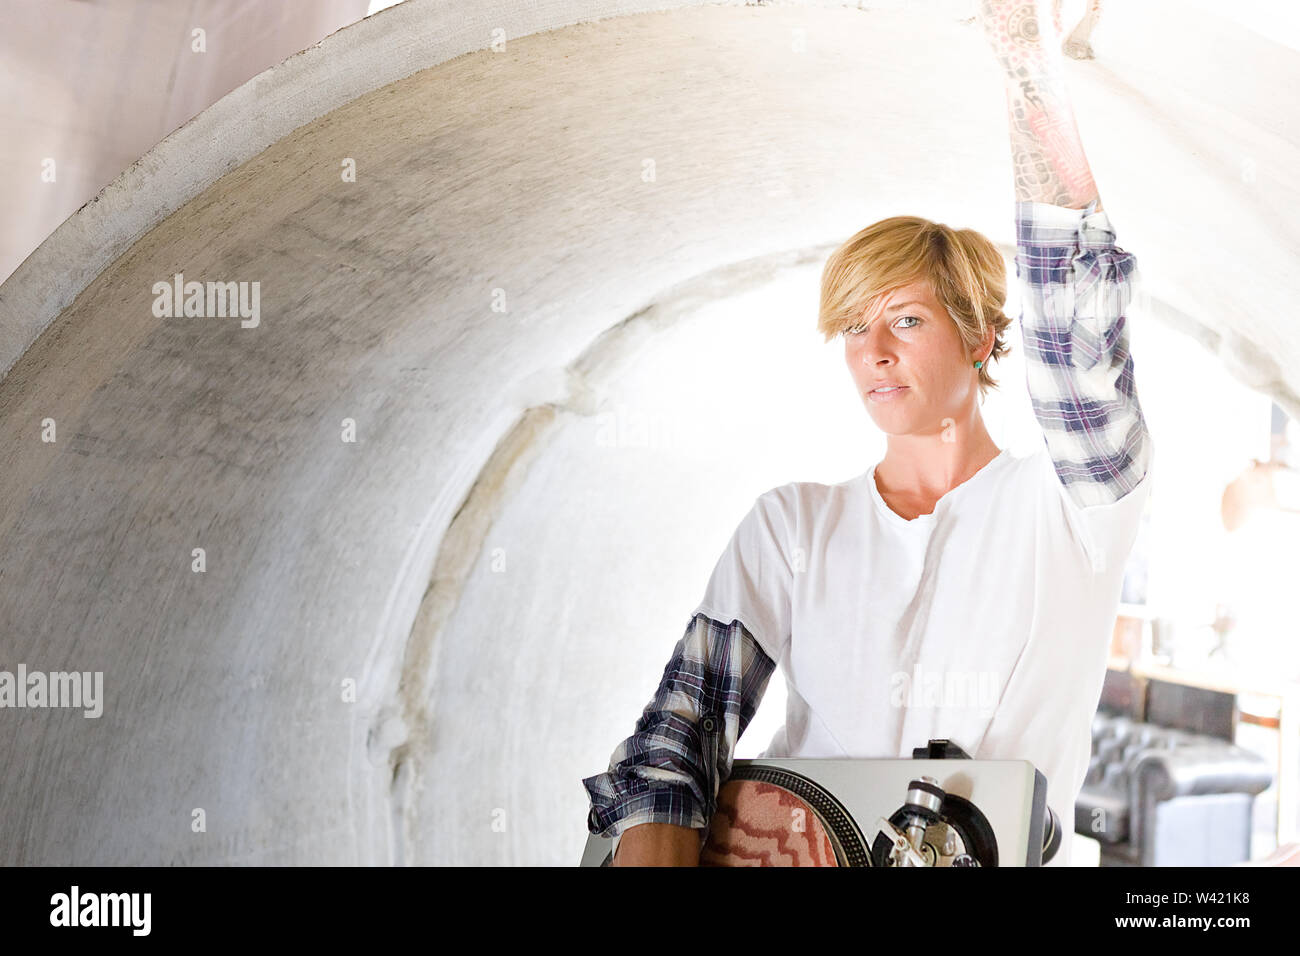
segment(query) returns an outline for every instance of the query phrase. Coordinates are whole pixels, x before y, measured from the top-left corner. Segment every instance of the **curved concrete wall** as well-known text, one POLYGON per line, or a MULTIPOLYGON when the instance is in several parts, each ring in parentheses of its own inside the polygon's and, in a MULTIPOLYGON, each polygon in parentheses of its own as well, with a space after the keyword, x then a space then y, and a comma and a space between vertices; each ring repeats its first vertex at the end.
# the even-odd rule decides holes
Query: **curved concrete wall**
MULTIPOLYGON (((717 551, 679 558, 683 533, 720 544, 755 493, 799 475, 795 450, 768 447, 752 472, 727 408, 668 400, 713 375, 740 397, 774 391, 740 359, 748 329, 698 339, 680 319, 790 267, 809 266, 864 223, 905 211, 978 228, 1005 245, 1012 239, 1012 194, 1001 81, 977 31, 956 16, 822 6, 599 5, 600 21, 575 23, 574 5, 501 12, 487 3, 455 33, 444 5, 413 0, 349 28, 235 91, 161 144, 50 238, 0 290, 9 371, 0 383, 0 426, 11 463, 0 475, 0 606, 5 658, 33 670, 103 671, 103 716, 54 709, 11 711, 0 751, 3 863, 575 863, 584 838, 581 777, 600 769, 632 718, 619 684, 654 689, 644 660, 662 658, 679 631, 717 551), (155 283, 184 280, 260 283, 258 319, 156 315, 155 283), (621 395, 694 428, 669 446, 601 439, 621 395), (505 49, 480 49, 502 25, 505 49)), ((1286 319, 1300 238, 1282 212, 1294 203, 1295 131, 1256 98, 1294 71, 1296 58, 1224 26, 1224 47, 1247 43, 1260 70, 1242 79, 1229 62, 1196 63, 1176 41, 1156 62, 1138 30, 1170 8, 1150 3, 1109 24, 1110 54, 1069 67, 1089 157, 1123 244, 1141 256, 1143 312, 1199 338, 1241 378, 1297 411, 1299 331, 1286 319)), ((815 302, 801 314, 763 319, 763 334, 812 334, 815 302)))
POLYGON ((0 5, 0 129, 0 163, 15 173, 0 180, 0 209, 6 210, 0 235, 0 283, 58 226, 164 137, 246 80, 367 14, 370 0, 280 0, 272 5, 253 0, 195 0, 182 4, 143 4, 135 0, 101 0, 95 3, 66 2, 0 5))

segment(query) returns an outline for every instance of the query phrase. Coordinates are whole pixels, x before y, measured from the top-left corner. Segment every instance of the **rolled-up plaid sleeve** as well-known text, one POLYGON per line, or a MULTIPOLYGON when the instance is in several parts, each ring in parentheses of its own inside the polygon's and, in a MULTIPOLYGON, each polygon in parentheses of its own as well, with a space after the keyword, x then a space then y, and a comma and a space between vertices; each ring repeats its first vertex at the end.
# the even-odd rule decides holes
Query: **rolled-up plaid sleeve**
POLYGON ((1075 209, 1034 202, 1016 202, 1017 244, 1016 270, 1022 298, 1021 324, 1024 341, 1028 391, 1055 470, 1070 499, 1081 509, 1118 502, 1143 481, 1151 464, 1153 444, 1138 398, 1125 314, 1140 278, 1136 257, 1115 244, 1116 235, 1105 211, 1095 211, 1096 199, 1085 208, 1075 209))
POLYGON ((719 785, 730 776, 735 744, 756 712, 775 665, 740 620, 722 623, 697 612, 691 620, 665 668, 658 689, 636 723, 634 733, 616 746, 606 772, 582 779, 591 803, 587 827, 592 834, 615 838, 614 849, 626 828, 645 823, 670 823, 699 830, 702 846, 715 808, 719 785))

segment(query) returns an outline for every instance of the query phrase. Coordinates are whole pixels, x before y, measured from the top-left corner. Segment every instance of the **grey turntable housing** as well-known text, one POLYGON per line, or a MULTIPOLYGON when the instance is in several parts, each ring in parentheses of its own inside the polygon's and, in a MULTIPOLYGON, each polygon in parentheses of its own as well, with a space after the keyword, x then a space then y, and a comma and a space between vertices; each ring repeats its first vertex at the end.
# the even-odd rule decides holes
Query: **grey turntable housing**
MULTIPOLYGON (((1053 855, 1061 839, 1058 822, 1046 806, 1046 778, 1027 760, 972 760, 950 741, 934 740, 925 748, 916 748, 914 759, 774 758, 736 759, 728 782, 738 779, 766 780, 793 792, 814 809, 830 836, 840 865, 1039 866, 1053 855), (888 858, 891 845, 908 833, 906 809, 920 801, 917 811, 926 816, 925 803, 934 809, 931 826, 912 830, 920 856, 903 863, 888 858), (941 845, 950 828, 958 833, 957 847, 946 855, 941 845), (886 833, 885 822, 893 823, 894 832, 886 833)), ((590 834, 581 861, 580 866, 607 866, 615 846, 615 839, 590 834)))

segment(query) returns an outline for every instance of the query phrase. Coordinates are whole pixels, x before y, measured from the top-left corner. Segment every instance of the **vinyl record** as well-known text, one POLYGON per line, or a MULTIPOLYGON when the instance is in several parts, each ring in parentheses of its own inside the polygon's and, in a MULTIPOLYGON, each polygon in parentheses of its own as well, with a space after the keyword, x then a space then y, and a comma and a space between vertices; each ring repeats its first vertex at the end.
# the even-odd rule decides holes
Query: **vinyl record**
POLYGON ((721 790, 700 861, 700 866, 871 866, 868 846, 860 830, 844 806, 825 789, 807 777, 785 769, 757 764, 737 766, 721 790))

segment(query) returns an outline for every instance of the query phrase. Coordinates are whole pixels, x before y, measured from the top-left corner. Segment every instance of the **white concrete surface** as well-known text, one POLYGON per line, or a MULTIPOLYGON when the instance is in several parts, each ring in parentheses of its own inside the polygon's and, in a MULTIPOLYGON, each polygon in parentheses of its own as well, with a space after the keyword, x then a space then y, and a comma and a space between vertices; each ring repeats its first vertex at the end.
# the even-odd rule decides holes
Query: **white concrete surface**
MULTIPOLYGON (((678 4, 677 10, 613 16, 651 4, 486 5, 454 25, 452 5, 411 0, 344 30, 235 91, 176 132, 61 228, 0 289, 0 434, 9 460, 0 474, 0 615, 3 657, 32 669, 104 671, 104 715, 94 720, 52 709, 8 712, 0 750, 0 863, 576 863, 584 837, 582 777, 599 770, 630 722, 624 681, 638 681, 647 699, 659 674, 624 662, 667 656, 724 537, 758 491, 800 475, 797 447, 765 446, 756 464, 729 438, 749 395, 780 393, 781 382, 744 364, 745 329, 701 357, 683 319, 791 264, 812 263, 865 223, 906 211, 980 229, 1010 249, 1013 200, 1001 81, 981 36, 949 11, 678 4), (192 280, 260 282, 260 320, 155 316, 153 285, 179 273, 192 280), (599 436, 620 404, 695 435, 696 446, 599 436), (713 376, 740 409, 673 400, 713 376), (498 24, 509 40, 500 53, 485 48, 498 24), (206 571, 192 571, 193 549, 205 548, 206 571), (356 182, 339 176, 344 159, 356 160, 356 182), (596 14, 609 18, 525 36, 596 14), (683 557, 682 539, 708 542, 683 557)), ((1233 373, 1297 412, 1299 336, 1288 295, 1297 278, 1295 106, 1285 94, 1299 55, 1225 22, 1179 20, 1165 2, 1119 10, 1096 34, 1097 60, 1067 64, 1089 157, 1121 242, 1141 255, 1144 312, 1214 349, 1233 373)), ((815 300, 800 312, 756 317, 757 328, 814 336, 815 300)), ((806 440, 845 441, 810 428, 806 440)), ((1209 400, 1188 381, 1188 403, 1209 400)))
POLYGON ((0 7, 0 163, 8 174, 0 179, 0 209, 6 210, 0 234, 0 283, 60 224, 168 134, 245 81, 367 14, 369 0, 192 0, 183 4, 168 0, 9 0, 0 7))

